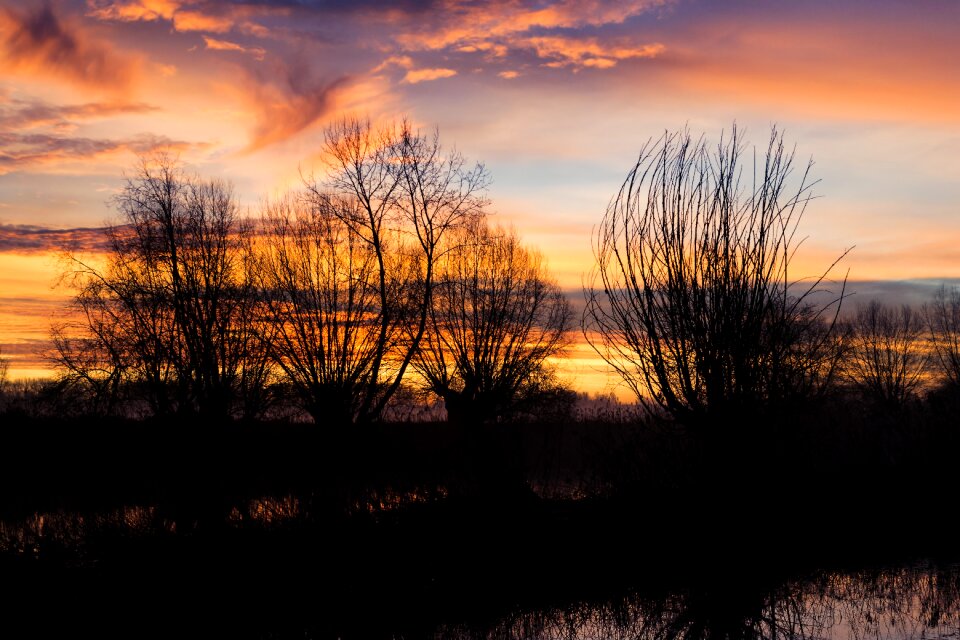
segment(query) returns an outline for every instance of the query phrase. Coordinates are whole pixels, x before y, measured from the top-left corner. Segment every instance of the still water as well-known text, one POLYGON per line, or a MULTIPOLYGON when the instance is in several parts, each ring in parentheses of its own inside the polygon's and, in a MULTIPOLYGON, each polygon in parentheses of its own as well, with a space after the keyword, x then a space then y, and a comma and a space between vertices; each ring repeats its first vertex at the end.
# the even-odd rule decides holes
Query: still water
MULTIPOLYGON (((914 560, 865 568, 806 569, 790 577, 752 582, 738 575, 702 575, 693 581, 671 580, 669 586, 646 580, 640 571, 634 585, 598 598, 595 590, 584 590, 589 595, 579 600, 574 590, 555 600, 533 597, 493 608, 480 607, 480 615, 463 605, 452 612, 422 605, 429 613, 403 618, 387 613, 374 624, 353 615, 365 605, 348 602, 352 614, 343 616, 336 608, 326 611, 322 603, 301 610, 301 619, 286 619, 285 628, 298 627, 295 637, 501 639, 569 640, 590 639, 740 639, 881 640, 960 639, 960 564, 914 560)), ((190 536, 205 524, 189 515, 168 513, 154 506, 136 506, 94 513, 46 512, 0 522, 0 559, 17 559, 18 566, 47 563, 63 566, 96 566, 109 557, 118 541, 127 547, 190 536)), ((223 511, 223 531, 241 530, 271 532, 298 527, 310 507, 296 497, 247 499, 223 511)), ((357 511, 388 512, 401 497, 385 494, 355 505, 357 511)), ((268 628, 255 629, 257 637, 281 637, 268 628)), ((524 581, 522 570, 502 577, 506 581, 524 581)))
POLYGON ((848 640, 957 638, 960 631, 958 566, 935 566, 926 562, 879 570, 844 572, 823 572, 776 586, 768 592, 744 597, 740 583, 723 592, 685 590, 667 594, 647 595, 632 594, 613 601, 601 603, 568 603, 561 607, 530 611, 518 611, 483 630, 448 625, 438 630, 436 638, 626 639, 630 638, 656 640, 725 638, 748 639, 823 639, 848 640))

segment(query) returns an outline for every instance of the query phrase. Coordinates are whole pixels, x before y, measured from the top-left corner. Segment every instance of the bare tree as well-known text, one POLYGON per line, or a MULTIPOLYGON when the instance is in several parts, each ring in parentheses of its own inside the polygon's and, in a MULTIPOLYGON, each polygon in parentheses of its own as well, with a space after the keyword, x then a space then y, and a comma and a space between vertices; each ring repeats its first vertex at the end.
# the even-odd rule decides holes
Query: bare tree
POLYGON ((80 397, 88 398, 89 406, 85 410, 97 414, 111 414, 117 412, 135 376, 134 372, 137 368, 135 348, 124 334, 122 320, 126 319, 125 314, 107 304, 105 299, 91 295, 91 290, 98 287, 90 287, 77 293, 73 303, 73 312, 81 316, 76 323, 57 323, 51 327, 52 349, 51 359, 62 368, 59 384, 63 388, 72 388, 80 390, 80 397))
POLYGON ((941 286, 930 303, 924 306, 923 312, 935 356, 935 362, 939 366, 940 372, 948 384, 956 388, 960 388, 960 288, 941 286))
POLYGON ((279 400, 276 393, 280 381, 273 358, 272 345, 276 338, 279 328, 270 315, 260 277, 263 271, 262 256, 258 248, 258 234, 247 220, 236 230, 236 264, 230 293, 231 305, 227 311, 230 317, 223 337, 224 368, 234 373, 229 381, 232 392, 232 415, 245 419, 262 418, 279 400))
POLYGON ((595 269, 585 290, 586 306, 582 324, 587 339, 650 410, 660 409, 683 421, 702 425, 716 418, 734 418, 784 400, 800 388, 810 389, 815 381, 830 380, 839 355, 833 335, 843 291, 823 304, 814 304, 813 294, 821 289, 828 271, 808 281, 798 281, 789 270, 798 242, 795 232, 811 196, 810 164, 792 181, 794 154, 785 147, 782 135, 773 129, 766 152, 744 175, 744 145, 736 127, 712 152, 703 138, 694 141, 688 132, 670 133, 647 143, 594 234, 595 269))
POLYGON ((924 343, 924 320, 907 305, 888 307, 876 301, 858 306, 856 315, 852 322, 850 351, 846 360, 847 378, 868 396, 888 407, 901 408, 923 382, 929 360, 924 343))
POLYGON ((92 400, 91 410, 97 413, 112 413, 135 386, 144 395, 151 413, 162 415, 171 413, 176 405, 173 392, 177 378, 174 355, 176 348, 177 332, 163 284, 153 278, 154 272, 141 268, 138 243, 148 247, 151 243, 145 231, 121 224, 106 227, 108 259, 102 268, 96 262, 96 255, 90 259, 72 254, 67 255, 68 270, 64 275, 68 285, 75 290, 71 312, 73 320, 55 325, 52 329, 53 351, 50 358, 62 368, 61 386, 83 388, 92 400))
POLYGON ((125 379, 145 388, 153 410, 161 414, 177 411, 224 418, 231 413, 241 379, 263 365, 265 350, 257 343, 263 335, 252 325, 257 297, 248 275, 251 225, 240 217, 229 186, 217 181, 202 181, 183 172, 171 158, 163 155, 141 161, 138 170, 115 200, 122 222, 107 229, 108 249, 104 268, 74 256, 70 283, 77 291, 73 304, 80 317, 79 325, 61 327, 55 332, 56 360, 74 377, 104 389, 116 389, 125 379))
POLYGON ((356 420, 362 422, 378 419, 400 383, 418 349, 427 326, 435 284, 434 272, 437 249, 447 233, 483 214, 487 201, 482 194, 490 180, 482 164, 469 166, 460 153, 442 148, 438 134, 426 135, 414 130, 408 122, 375 130, 368 122, 346 118, 327 129, 323 152, 327 172, 324 178, 307 185, 319 205, 328 200, 342 204, 331 208, 355 239, 366 245, 375 259, 377 307, 373 315, 375 331, 369 377, 357 396, 356 420))
POLYGON ((485 220, 478 220, 448 236, 437 258, 435 270, 436 286, 430 310, 430 322, 413 365, 431 391, 443 399, 451 421, 480 423, 507 416, 521 408, 523 404, 555 386, 547 361, 564 347, 571 321, 570 306, 557 285, 551 281, 538 253, 522 246, 514 232, 488 226, 485 220))
POLYGON ((263 214, 264 252, 261 274, 270 320, 277 333, 272 344, 276 361, 316 422, 351 423, 358 417, 359 403, 377 375, 374 365, 378 352, 379 323, 378 266, 375 249, 351 231, 344 220, 356 212, 341 209, 357 207, 356 199, 308 198, 290 195, 265 207, 263 214))
POLYGON ((1 401, 6 388, 8 380, 9 360, 2 356, 2 348, 0 348, 0 399, 1 401))

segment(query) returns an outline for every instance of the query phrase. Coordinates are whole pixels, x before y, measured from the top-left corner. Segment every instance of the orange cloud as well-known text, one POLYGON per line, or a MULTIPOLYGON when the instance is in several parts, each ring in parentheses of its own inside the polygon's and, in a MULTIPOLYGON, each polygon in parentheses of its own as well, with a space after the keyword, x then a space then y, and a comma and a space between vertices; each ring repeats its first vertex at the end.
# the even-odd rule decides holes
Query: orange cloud
POLYGON ((449 68, 428 68, 414 69, 414 60, 409 56, 402 56, 391 56, 372 69, 370 73, 377 73, 393 67, 407 70, 401 81, 403 83, 412 84, 450 77, 457 75, 457 71, 449 68))
POLYGON ((245 47, 233 42, 215 39, 208 36, 203 36, 207 49, 226 51, 234 51, 249 54, 258 60, 263 60, 266 54, 265 49, 258 47, 245 47))
POLYGON ((206 32, 222 34, 236 29, 245 34, 261 38, 267 38, 271 33, 268 28, 254 21, 256 17, 264 15, 283 16, 290 14, 290 7, 275 7, 263 5, 197 3, 197 0, 87 0, 88 8, 87 16, 102 20, 110 20, 126 22, 166 20, 171 22, 174 30, 181 32, 206 32))
POLYGON ((302 69, 290 69, 277 62, 275 66, 259 73, 264 77, 248 76, 243 94, 247 99, 254 114, 255 120, 251 141, 245 151, 252 152, 287 139, 311 126, 333 108, 333 95, 346 84, 346 77, 327 82, 304 79, 302 69))
POLYGON ((555 36, 551 37, 533 37, 524 39, 522 43, 534 48, 539 58, 552 59, 550 66, 564 66, 606 68, 612 67, 622 60, 634 58, 652 58, 661 55, 667 49, 663 44, 655 43, 638 46, 602 43, 595 38, 578 38, 555 36))
POLYGON ((104 20, 113 20, 129 22, 134 21, 152 21, 160 19, 172 20, 175 11, 180 7, 180 2, 173 0, 130 0, 126 1, 100 0, 88 0, 87 4, 89 9, 87 15, 104 20))
POLYGON ((499 73, 498 72, 498 76, 505 79, 514 79, 520 76, 520 73, 514 70, 507 70, 499 73))
POLYGON ((140 63, 116 52, 109 44, 95 40, 78 25, 60 19, 48 4, 36 10, 26 13, 18 13, 10 9, 0 10, 0 58, 8 70, 28 75, 52 75, 94 88, 122 88, 130 84, 135 77, 140 63))
POLYGON ((436 14, 446 16, 444 24, 427 23, 415 32, 402 34, 396 39, 405 47, 412 49, 441 49, 456 45, 460 48, 473 47, 479 50, 498 38, 526 33, 533 29, 554 29, 609 25, 622 23, 628 18, 666 4, 670 0, 628 0, 621 2, 606 2, 602 0, 561 0, 539 8, 529 7, 520 2, 476 3, 463 0, 448 0, 436 14))
POLYGON ((622 37, 607 41, 596 35, 586 36, 577 33, 587 28, 594 32, 603 27, 621 24, 627 19, 672 2, 672 0, 629 0, 622 2, 561 0, 544 3, 528 3, 517 0, 505 0, 489 3, 478 3, 461 0, 446 0, 428 18, 418 15, 407 24, 393 25, 396 33, 393 38, 402 53, 438 51, 445 50, 462 54, 481 54, 490 62, 501 62, 513 51, 534 52, 544 66, 577 70, 585 68, 609 68, 626 59, 657 57, 665 51, 665 46, 658 42, 637 42, 632 38, 622 37))
POLYGON ((463 53, 475 53, 480 52, 485 53, 494 58, 501 58, 506 56, 509 50, 507 46, 502 44, 496 44, 489 42, 478 42, 473 44, 463 45, 456 48, 457 51, 463 53))
POLYGON ((190 31, 204 31, 218 33, 225 33, 231 30, 234 23, 231 18, 211 15, 193 11, 177 11, 173 16, 173 21, 174 29, 181 32, 190 31))
POLYGON ((411 84, 451 77, 457 74, 456 70, 445 68, 426 68, 424 69, 411 69, 405 75, 402 82, 411 84))
POLYGON ((372 69, 372 73, 377 73, 382 71, 391 67, 398 67, 406 69, 410 69, 414 66, 414 62, 410 56, 391 56, 372 69))

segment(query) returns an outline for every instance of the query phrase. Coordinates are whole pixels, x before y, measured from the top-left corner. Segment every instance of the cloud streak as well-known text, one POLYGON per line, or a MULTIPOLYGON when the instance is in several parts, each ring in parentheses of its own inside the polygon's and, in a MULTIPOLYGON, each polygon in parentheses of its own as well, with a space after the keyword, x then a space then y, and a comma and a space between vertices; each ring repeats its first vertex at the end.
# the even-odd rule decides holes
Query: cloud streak
POLYGON ((157 111, 157 107, 143 103, 109 103, 95 102, 76 105, 55 105, 35 100, 11 100, 6 102, 0 101, 0 129, 24 129, 48 126, 58 130, 72 129, 76 122, 127 114, 142 114, 157 111))
POLYGON ((108 245, 104 227, 53 228, 40 225, 28 225, 0 224, 0 253, 36 254, 41 253, 53 253, 67 249, 84 252, 101 252, 107 249, 108 245))
POLYGON ((245 47, 239 44, 232 42, 213 38, 205 35, 203 38, 207 49, 223 51, 230 51, 248 54, 259 60, 263 60, 266 54, 266 50, 260 47, 245 47))
POLYGON ((404 76, 403 83, 413 84, 440 79, 447 78, 457 75, 457 71, 449 68, 425 68, 421 69, 410 69, 404 76))
POLYGON ((545 66, 563 67, 570 66, 577 68, 589 67, 596 68, 609 68, 614 66, 620 61, 635 58, 654 58, 664 53, 666 48, 662 43, 654 43, 637 46, 625 42, 621 44, 613 43, 605 43, 596 38, 576 38, 553 36, 528 38, 523 42, 535 50, 539 58, 550 61, 545 66))
POLYGON ((72 135, 80 123, 123 115, 152 113, 158 108, 144 103, 117 103, 95 102, 73 105, 56 105, 36 100, 0 99, 0 175, 16 171, 34 170, 64 162, 88 162, 123 153, 143 154, 162 149, 177 151, 199 146, 187 142, 147 133, 113 139, 72 135))
POLYGON ((127 153, 146 154, 161 150, 177 152, 196 148, 197 144, 171 139, 165 136, 146 134, 120 139, 101 139, 85 137, 71 137, 40 133, 27 134, 7 132, 0 132, 0 175, 18 171, 35 170, 47 166, 73 162, 88 162, 127 153))

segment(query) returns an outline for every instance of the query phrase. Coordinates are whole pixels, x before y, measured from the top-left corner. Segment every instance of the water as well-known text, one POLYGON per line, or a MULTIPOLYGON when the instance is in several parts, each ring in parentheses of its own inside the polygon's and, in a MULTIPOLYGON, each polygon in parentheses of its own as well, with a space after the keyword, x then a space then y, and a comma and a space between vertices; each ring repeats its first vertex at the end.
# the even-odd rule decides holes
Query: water
MULTIPOLYGON (((248 626, 222 637, 394 638, 578 640, 597 639, 689 640, 710 639, 909 640, 960 639, 960 564, 922 560, 842 568, 797 567, 786 573, 741 571, 727 566, 720 574, 711 568, 674 575, 643 572, 641 563, 630 563, 627 577, 610 568, 612 590, 597 582, 605 573, 589 573, 592 582, 573 577, 561 589, 527 571, 522 553, 508 558, 505 566, 469 565, 459 574, 436 566, 464 561, 446 557, 449 547, 431 557, 429 541, 414 549, 403 539, 391 546, 396 524, 388 520, 398 504, 426 500, 420 491, 406 493, 376 492, 352 505, 353 517, 388 518, 386 537, 355 540, 353 529, 332 543, 327 521, 310 520, 316 505, 307 497, 260 497, 221 507, 222 518, 212 525, 207 514, 168 511, 158 506, 131 506, 91 513, 53 511, 0 521, 0 559, 16 566, 117 566, 159 552, 180 570, 213 554, 222 554, 220 566, 252 575, 275 562, 298 568, 315 582, 313 587, 290 586, 301 597, 284 601, 283 633, 274 628, 276 617, 250 618, 248 626), (365 560, 354 559, 360 549, 370 557, 365 560)), ((591 557, 591 550, 573 550, 555 562, 583 562, 591 557)))
POLYGON ((519 610, 483 630, 449 625, 438 630, 436 637, 465 639, 485 638, 524 638, 576 640, 626 638, 657 640, 718 638, 840 640, 908 640, 960 638, 960 572, 956 565, 936 566, 925 562, 868 571, 823 572, 779 585, 765 594, 744 594, 744 586, 735 580, 720 591, 684 591, 654 595, 629 594, 621 599, 600 603, 569 603, 559 607, 527 611, 519 610))

